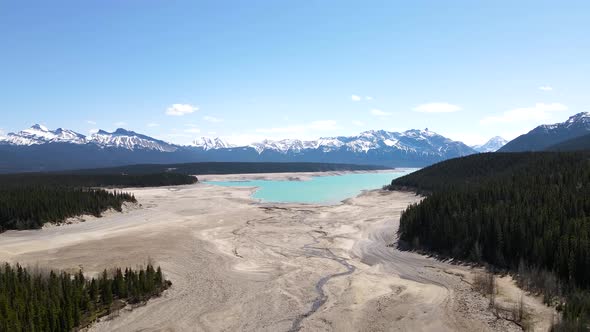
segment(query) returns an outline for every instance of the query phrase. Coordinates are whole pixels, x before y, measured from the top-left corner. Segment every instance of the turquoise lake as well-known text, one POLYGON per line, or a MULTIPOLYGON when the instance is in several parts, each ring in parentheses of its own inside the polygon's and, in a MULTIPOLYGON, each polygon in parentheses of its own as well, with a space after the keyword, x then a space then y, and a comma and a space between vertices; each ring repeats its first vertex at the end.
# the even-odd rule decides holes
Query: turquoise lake
POLYGON ((380 189, 385 185, 390 183, 392 179, 411 173, 414 169, 405 169, 384 173, 373 173, 351 174, 336 175, 312 177, 309 181, 267 180, 229 181, 210 181, 205 183, 216 185, 232 187, 258 187, 253 196, 254 199, 258 199, 263 202, 296 203, 334 204, 346 199, 357 196, 364 190, 380 189))

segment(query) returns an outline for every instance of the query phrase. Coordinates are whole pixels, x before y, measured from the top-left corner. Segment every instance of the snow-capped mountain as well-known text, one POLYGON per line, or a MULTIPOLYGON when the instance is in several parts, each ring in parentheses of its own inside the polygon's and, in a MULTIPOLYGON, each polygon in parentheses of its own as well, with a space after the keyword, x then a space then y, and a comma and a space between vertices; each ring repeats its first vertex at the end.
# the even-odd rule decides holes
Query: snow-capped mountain
POLYGON ((178 146, 140 134, 120 128, 117 129, 117 130, 111 133, 101 130, 90 136, 89 141, 101 147, 109 147, 122 148, 130 150, 153 150, 163 152, 173 152, 178 150, 178 146))
POLYGON ((36 124, 29 128, 16 133, 10 133, 5 137, 0 140, 12 145, 34 145, 50 143, 56 143, 63 142, 77 144, 86 144, 86 138, 85 136, 70 130, 59 128, 55 130, 50 130, 42 125, 36 124))
POLYGON ((221 149, 234 147, 234 145, 232 145, 218 137, 216 138, 201 137, 193 141, 193 146, 196 147, 201 148, 206 151, 208 150, 215 149, 221 149))
POLYGON ((262 142, 252 143, 246 147, 253 148, 256 152, 260 154, 266 151, 274 151, 285 154, 291 152, 297 153, 305 149, 317 148, 318 144, 314 141, 304 141, 296 139, 285 139, 281 140, 263 140, 262 142))
POLYGON ((294 139, 288 139, 275 141, 271 140, 267 140, 257 143, 253 143, 247 146, 255 149, 258 154, 262 154, 266 152, 274 152, 283 154, 294 153, 303 153, 309 150, 314 150, 325 153, 336 152, 336 151, 360 154, 378 151, 401 151, 408 153, 422 155, 443 156, 449 152, 455 153, 458 155, 465 155, 475 153, 472 149, 460 142, 453 141, 427 129, 425 130, 409 130, 401 133, 378 130, 365 131, 356 136, 323 137, 317 140, 305 141, 294 139))
POLYGON ((89 136, 63 129, 51 130, 40 125, 36 125, 28 129, 0 138, 0 172, 77 169, 147 163, 172 163, 218 161, 251 162, 310 162, 363 164, 402 167, 421 167, 446 159, 477 153, 463 143, 454 141, 428 130, 410 130, 403 132, 392 132, 381 130, 366 131, 354 136, 323 137, 316 140, 300 140, 296 139, 268 140, 241 146, 234 146, 219 138, 198 138, 189 146, 174 145, 154 138, 121 128, 111 132, 101 130, 89 136))
POLYGON ((473 149, 479 152, 483 153, 490 152, 494 152, 498 150, 504 146, 507 142, 508 141, 499 136, 495 136, 486 142, 485 144, 472 146, 473 149))
POLYGON ((583 112, 574 115, 564 122, 560 123, 539 126, 532 130, 528 133, 520 136, 509 142, 502 148, 498 151, 503 152, 536 151, 544 150, 550 147, 571 139, 590 134, 590 112, 583 112))
POLYGON ((60 128, 55 130, 51 130, 42 125, 36 124, 29 128, 15 133, 10 133, 5 136, 0 138, 0 144, 5 144, 19 146, 26 146, 41 145, 51 143, 65 143, 81 145, 85 144, 90 145, 95 145, 101 148, 121 148, 129 150, 153 150, 163 152, 172 152, 177 150, 178 146, 140 134, 120 128, 111 133, 101 130, 94 134, 88 137, 74 131, 60 128))
POLYGON ((582 112, 569 117, 565 122, 561 123, 551 124, 538 126, 547 131, 563 129, 568 129, 573 130, 580 129, 590 131, 590 112, 582 112))

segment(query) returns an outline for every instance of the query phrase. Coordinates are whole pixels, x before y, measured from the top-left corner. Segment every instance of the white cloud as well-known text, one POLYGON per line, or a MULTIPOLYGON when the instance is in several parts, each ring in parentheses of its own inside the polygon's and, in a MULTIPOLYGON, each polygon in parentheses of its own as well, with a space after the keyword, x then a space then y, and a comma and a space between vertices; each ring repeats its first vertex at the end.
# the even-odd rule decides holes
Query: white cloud
POLYGON ((372 101, 374 98, 371 96, 364 96, 354 95, 355 94, 351 95, 351 100, 355 102, 358 102, 363 100, 368 101, 372 101))
POLYGON ((100 130, 98 129, 94 128, 89 130, 89 134, 94 134, 98 132, 100 130))
POLYGON ((114 123, 115 126, 120 126, 118 127, 124 126, 128 123, 124 122, 121 121, 119 122, 114 123))
POLYGON ((373 109, 370 111, 372 115, 382 117, 386 116, 390 116, 391 114, 391 113, 383 111, 379 109, 373 109))
POLYGON ((545 85, 543 86, 538 87, 539 90, 544 91, 552 91, 553 89, 553 87, 545 85))
POLYGON ((433 103, 428 103, 417 105, 413 110, 417 112, 430 113, 447 113, 460 111, 462 108, 459 106, 444 102, 431 102, 433 103))
POLYGON ((166 109, 166 115, 175 116, 184 116, 184 115, 193 113, 199 110, 199 108, 195 106, 188 104, 174 104, 172 105, 166 109))
POLYGON ((210 131, 209 130, 208 135, 215 135, 218 133, 215 131, 210 131))
POLYGON ((96 122, 91 120, 87 120, 87 122, 86 120, 87 124, 94 125, 98 124, 96 122))
POLYGON ((358 126, 363 126, 364 124, 364 122, 356 120, 353 120, 352 123, 353 125, 358 126))
POLYGON ((223 122, 223 119, 214 117, 212 116, 204 116, 203 119, 204 120, 208 122, 214 123, 218 123, 223 122))
POLYGON ((552 103, 548 104, 542 103, 536 103, 535 106, 518 108, 506 111, 503 114, 495 116, 488 116, 480 121, 481 124, 515 123, 527 121, 541 121, 550 119, 553 112, 559 112, 568 110, 567 106, 560 103, 552 103))
POLYGON ((195 128, 194 127, 186 129, 183 131, 186 133, 199 133, 201 132, 199 128, 195 128))
POLYGON ((0 128, 0 138, 4 137, 5 132, 4 131, 4 130, 0 128))
POLYGON ((337 129, 337 122, 333 120, 321 120, 319 121, 314 121, 308 125, 308 128, 314 130, 333 130, 337 129))
POLYGON ((159 125, 158 123, 148 123, 146 126, 151 128, 156 127, 160 126, 159 125))

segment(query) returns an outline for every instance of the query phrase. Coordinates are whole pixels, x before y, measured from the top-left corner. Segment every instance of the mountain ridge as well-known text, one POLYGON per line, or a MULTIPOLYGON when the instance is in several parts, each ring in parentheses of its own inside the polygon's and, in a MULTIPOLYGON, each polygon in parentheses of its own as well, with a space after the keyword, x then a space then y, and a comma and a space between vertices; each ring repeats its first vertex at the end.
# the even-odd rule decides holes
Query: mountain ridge
POLYGON ((142 163, 156 163, 211 162, 305 162, 338 163, 370 165, 379 165, 391 167, 420 167, 451 158, 472 154, 477 152, 462 142, 454 141, 427 129, 423 130, 413 129, 402 132, 391 132, 383 130, 370 130, 351 136, 322 137, 316 140, 285 139, 281 140, 265 140, 241 146, 231 144, 220 138, 202 138, 194 140, 191 145, 179 145, 170 143, 126 129, 119 128, 112 132, 101 130, 87 136, 65 129, 52 130, 40 125, 35 125, 30 128, 14 133, 10 133, 4 138, 0 138, 0 172, 27 171, 44 171, 83 168, 110 167, 142 163))
POLYGON ((541 125, 509 142, 498 151, 503 152, 541 151, 563 142, 583 136, 590 133, 590 112, 582 112, 571 116, 564 122, 552 124, 541 125))
POLYGON ((158 150, 164 152, 172 152, 182 148, 201 148, 205 150, 213 150, 237 148, 253 148, 260 154, 266 151, 271 150, 282 153, 297 152, 308 149, 321 149, 326 153, 343 147, 353 152, 366 152, 373 149, 392 147, 400 150, 416 152, 427 147, 431 148, 427 153, 440 154, 444 151, 431 142, 430 139, 436 139, 437 143, 450 145, 455 144, 465 148, 468 153, 471 148, 458 141, 454 141, 427 129, 423 130, 412 129, 401 132, 391 132, 383 130, 368 130, 354 136, 321 137, 316 140, 301 140, 297 139, 265 140, 244 145, 231 144, 220 138, 201 137, 193 141, 191 145, 180 145, 167 142, 120 127, 113 132, 99 130, 88 137, 74 131, 60 128, 52 130, 37 123, 31 127, 16 133, 10 133, 0 141, 14 145, 39 145, 57 142, 79 144, 95 144, 102 147, 119 147, 131 150, 138 149, 158 150))

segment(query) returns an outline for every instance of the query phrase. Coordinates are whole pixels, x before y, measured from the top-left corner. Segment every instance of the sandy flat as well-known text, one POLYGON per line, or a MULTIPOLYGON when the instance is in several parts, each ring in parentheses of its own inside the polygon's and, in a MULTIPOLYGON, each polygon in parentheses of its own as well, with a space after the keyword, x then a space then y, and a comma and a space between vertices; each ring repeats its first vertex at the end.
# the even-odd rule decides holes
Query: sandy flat
MULTIPOLYGON (((409 204, 419 201, 419 197, 408 193, 371 191, 337 205, 259 204, 250 199, 252 188, 229 188, 200 183, 194 185, 160 188, 131 189, 142 207, 84 222, 32 231, 10 231, 0 235, 0 260, 76 271, 80 268, 89 275, 113 266, 136 266, 149 260, 160 265, 173 285, 162 297, 152 300, 145 306, 121 312, 117 318, 103 320, 92 326, 93 331, 447 331, 519 331, 518 326, 495 317, 488 309, 488 300, 471 290, 469 281, 473 273, 471 268, 444 263, 415 253, 399 251, 386 245, 394 242, 401 211, 409 204)), ((545 327, 552 317, 536 299, 527 297, 527 304, 539 311, 535 319, 537 330, 545 327)), ((510 281, 503 281, 503 293, 510 294, 518 291, 510 281)), ((303 178, 310 175, 280 174, 285 178, 303 178)), ((219 180, 240 180, 235 176, 214 176, 219 180)))

